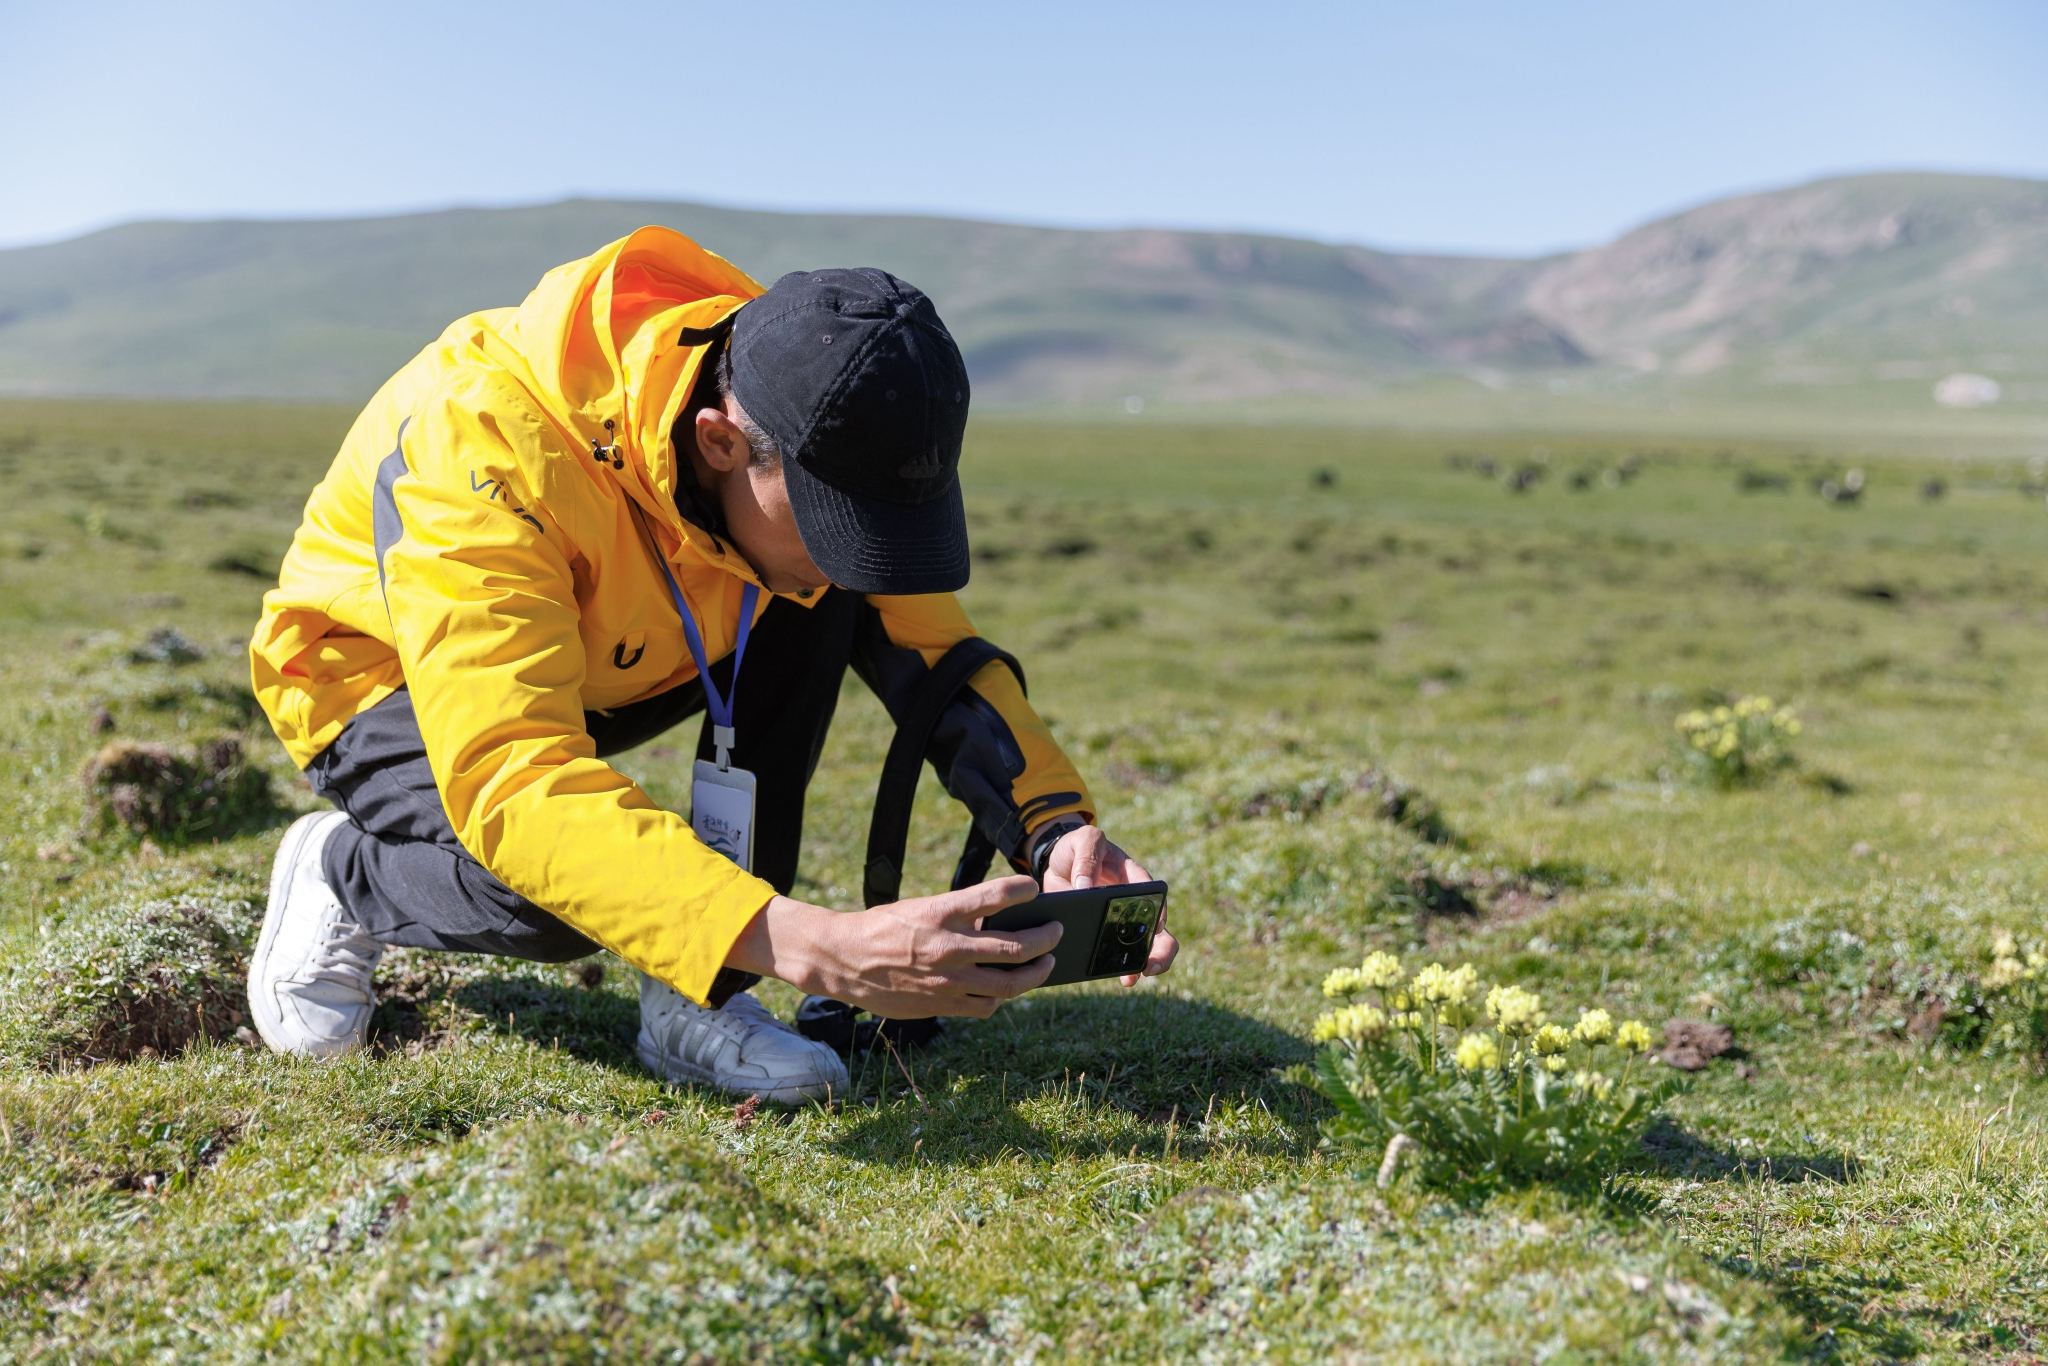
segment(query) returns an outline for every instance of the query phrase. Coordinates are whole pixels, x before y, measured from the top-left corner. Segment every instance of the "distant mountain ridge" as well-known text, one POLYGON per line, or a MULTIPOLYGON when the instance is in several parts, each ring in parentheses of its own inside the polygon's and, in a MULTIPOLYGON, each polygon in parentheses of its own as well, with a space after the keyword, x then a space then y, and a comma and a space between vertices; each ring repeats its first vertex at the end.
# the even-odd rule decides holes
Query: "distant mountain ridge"
POLYGON ((1341 395, 1434 372, 1465 373, 1493 386, 1543 376, 1608 374, 1758 383, 1816 382, 1863 367, 1982 367, 2028 377, 2048 370, 2048 182, 1932 174, 1856 176, 1714 203, 1649 224, 1601 248, 1534 261, 1409 254, 1259 235, 1156 230, 1076 231, 924 217, 770 213, 675 203, 577 200, 529 208, 473 209, 355 220, 128 224, 56 244, 0 251, 0 392, 360 399, 458 315, 519 301, 545 270, 650 222, 673 226, 763 279, 819 264, 879 264, 928 290, 960 340, 983 403, 1091 403, 1128 394, 1180 402, 1230 402, 1292 394, 1341 395))

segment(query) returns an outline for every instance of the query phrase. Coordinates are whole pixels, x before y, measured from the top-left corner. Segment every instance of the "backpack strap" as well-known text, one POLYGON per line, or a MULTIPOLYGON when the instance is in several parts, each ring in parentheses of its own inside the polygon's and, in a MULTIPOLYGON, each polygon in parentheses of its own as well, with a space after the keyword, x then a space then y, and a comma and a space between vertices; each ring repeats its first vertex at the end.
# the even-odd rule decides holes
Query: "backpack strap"
MULTIPOLYGON (((1023 668, 1015 658, 983 638, 974 635, 955 643, 919 684, 898 725, 881 772, 871 821, 864 872, 863 902, 870 907, 898 900, 914 799, 922 762, 942 714, 972 677, 991 662, 1001 661, 1016 675, 1021 689, 1026 684, 1023 668)), ((952 886, 957 888, 978 882, 985 876, 997 848, 972 822, 952 886)))

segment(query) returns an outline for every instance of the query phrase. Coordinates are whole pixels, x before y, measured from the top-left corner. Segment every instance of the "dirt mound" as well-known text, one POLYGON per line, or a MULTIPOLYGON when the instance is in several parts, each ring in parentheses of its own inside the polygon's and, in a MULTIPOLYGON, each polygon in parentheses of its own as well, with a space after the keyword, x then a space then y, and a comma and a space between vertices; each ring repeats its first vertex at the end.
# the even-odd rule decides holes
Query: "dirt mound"
POLYGON ((1728 1053, 1734 1048, 1734 1035, 1731 1027, 1725 1024, 1675 1018, 1664 1025, 1664 1045, 1660 1055, 1667 1064, 1685 1071, 1699 1071, 1707 1067, 1712 1059, 1728 1053))
POLYGON ((47 1068, 178 1052, 200 1036, 228 1039, 246 1019, 246 947, 254 926, 254 908, 244 903, 195 898, 152 902, 99 915, 66 927, 44 941, 36 955, 18 968, 7 985, 4 1033, 9 1050, 47 1068))
POLYGON ((279 808, 267 772, 247 762, 240 740, 230 734, 185 747, 125 740, 110 742, 89 761, 83 775, 92 797, 88 821, 104 830, 123 829, 167 843, 180 844, 225 837, 267 822, 279 808))

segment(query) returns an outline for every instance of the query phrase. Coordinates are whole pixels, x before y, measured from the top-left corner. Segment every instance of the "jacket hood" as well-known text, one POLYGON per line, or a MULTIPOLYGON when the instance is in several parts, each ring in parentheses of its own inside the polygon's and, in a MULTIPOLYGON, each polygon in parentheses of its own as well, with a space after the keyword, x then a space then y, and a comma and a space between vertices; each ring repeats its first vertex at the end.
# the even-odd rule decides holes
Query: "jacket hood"
POLYGON ((619 444, 625 467, 608 470, 661 526, 692 540, 675 509, 676 472, 670 432, 712 346, 707 342, 685 346, 680 340, 686 329, 712 329, 764 288, 734 265, 671 229, 646 226, 586 257, 551 270, 496 331, 515 356, 495 356, 518 372, 529 393, 571 434, 587 458, 591 441, 619 444))

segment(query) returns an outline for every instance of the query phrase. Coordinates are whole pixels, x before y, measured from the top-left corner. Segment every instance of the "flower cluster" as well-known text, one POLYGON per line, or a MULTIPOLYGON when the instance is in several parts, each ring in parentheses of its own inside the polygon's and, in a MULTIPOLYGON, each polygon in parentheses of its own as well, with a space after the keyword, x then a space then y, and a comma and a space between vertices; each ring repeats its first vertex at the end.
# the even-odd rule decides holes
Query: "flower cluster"
POLYGON ((1336 1039, 1357 1042, 1376 1042, 1386 1034, 1390 1020, 1384 1012, 1370 1005, 1356 1004, 1323 1014, 1316 1022, 1313 1031, 1314 1042, 1321 1043, 1336 1039))
POLYGON ((1546 1018, 1542 1010, 1540 997, 1518 986, 1501 984, 1488 992, 1486 999, 1486 1013, 1496 1024, 1503 1035, 1518 1036, 1533 1033, 1544 1025, 1546 1018))
POLYGON ((1618 1164, 1653 1116, 1657 1104, 1683 1083, 1676 1076, 1641 1090, 1631 1082, 1654 1040, 1641 1020, 1616 1021, 1604 1008, 1581 1009, 1572 1025, 1551 1021, 1538 992, 1514 983, 1483 988, 1475 966, 1431 963, 1408 975, 1394 955, 1375 952, 1357 968, 1336 969, 1321 984, 1325 997, 1344 1003, 1320 1016, 1313 1029, 1320 1061, 1296 1075, 1338 1104, 1340 1116, 1324 1125, 1332 1140, 1388 1141, 1403 1134, 1431 1154, 1430 1169, 1445 1179, 1593 1179, 1618 1164))
POLYGON ((2011 933, 2002 931, 1993 939, 1993 964, 1979 979, 1987 993, 2003 992, 2022 982, 2034 980, 2048 967, 2048 955, 2038 950, 2027 953, 2023 960, 2017 941, 2011 933))
POLYGON ((1801 733, 1802 725, 1790 706, 1780 706, 1767 696, 1745 696, 1731 705, 1687 712, 1674 719, 1686 759, 1701 775, 1718 786, 1731 787, 1756 783, 1794 762, 1787 742, 1801 733))
POLYGON ((1616 1029, 1614 1042, 1630 1054, 1638 1054, 1648 1051, 1654 1041, 1648 1028, 1640 1021, 1631 1020, 1624 1023, 1616 1029))
POLYGON ((2016 1053, 2031 1057, 2039 1065, 2048 1065, 2048 955, 2039 944, 2025 950, 2010 931, 2001 931, 1995 936, 1991 948, 1992 963, 1977 976, 1989 1020, 1983 1043, 1986 1052, 2016 1053))

